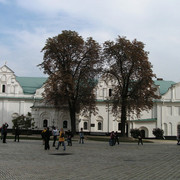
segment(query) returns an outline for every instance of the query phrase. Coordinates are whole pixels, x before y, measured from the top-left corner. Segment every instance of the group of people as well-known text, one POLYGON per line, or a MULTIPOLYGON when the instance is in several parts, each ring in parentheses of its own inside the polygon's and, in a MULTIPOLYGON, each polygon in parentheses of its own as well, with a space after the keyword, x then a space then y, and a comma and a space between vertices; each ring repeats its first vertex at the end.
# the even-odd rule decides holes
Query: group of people
MULTIPOLYGON (((112 131, 110 135, 109 145, 112 146, 116 145, 116 142, 119 146, 119 138, 117 130, 116 132, 112 131)), ((138 146, 139 144, 143 145, 142 136, 140 133, 138 136, 138 146)), ((180 143, 180 139, 179 137, 179 141, 180 143)))
MULTIPOLYGON (((60 145, 62 144, 64 152, 66 150, 65 137, 65 133, 63 128, 61 128, 59 132, 56 128, 57 127, 53 127, 52 132, 52 133, 50 132, 49 127, 48 127, 44 129, 41 134, 43 141, 44 148, 45 150, 49 150, 50 148, 49 142, 51 134, 53 137, 53 145, 51 146, 56 147, 57 151, 58 150, 60 145), (57 148, 55 145, 56 145, 57 138, 59 136, 57 148)), ((67 138, 67 142, 68 144, 66 145, 71 146, 72 146, 72 134, 70 130, 68 130, 67 134, 66 132, 67 138)))
POLYGON ((117 130, 116 132, 112 131, 110 135, 110 141, 109 142, 110 146, 112 146, 116 145, 116 142, 119 146, 119 136, 117 130))
POLYGON ((6 122, 5 125, 4 123, 0 129, 1 129, 1 140, 3 140, 3 143, 6 143, 7 131, 8 125, 6 122))

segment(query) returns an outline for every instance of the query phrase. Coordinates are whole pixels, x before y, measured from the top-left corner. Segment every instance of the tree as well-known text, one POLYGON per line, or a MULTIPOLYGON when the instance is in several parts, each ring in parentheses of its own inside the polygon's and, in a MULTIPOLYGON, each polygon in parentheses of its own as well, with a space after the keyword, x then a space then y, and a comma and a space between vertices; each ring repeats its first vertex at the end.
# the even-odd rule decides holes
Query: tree
POLYGON ((121 37, 119 35, 115 42, 111 41, 106 41, 104 44, 104 58, 106 58, 107 67, 105 71, 105 77, 109 80, 113 81, 114 85, 112 94, 111 98, 112 104, 112 111, 116 116, 120 115, 122 125, 121 130, 122 135, 125 136, 125 128, 127 117, 127 115, 134 114, 138 116, 141 111, 150 109, 153 105, 153 99, 158 97, 156 94, 156 88, 154 87, 152 78, 156 76, 152 71, 152 66, 148 59, 148 53, 144 49, 144 44, 136 39, 132 41, 127 40, 126 37, 121 37))
POLYGON ((154 128, 152 132, 154 136, 158 139, 163 139, 163 137, 164 131, 162 129, 158 128, 154 128))
POLYGON ((102 60, 100 55, 101 49, 100 45, 94 40, 90 36, 86 41, 74 31, 62 31, 62 33, 52 38, 48 38, 42 52, 44 52, 43 62, 39 65, 44 71, 44 73, 50 75, 45 85, 45 90, 43 96, 47 102, 53 104, 57 108, 64 108, 67 106, 70 114, 71 122, 71 129, 74 134, 76 131, 76 114, 81 112, 82 113, 90 113, 95 112, 95 99, 94 88, 98 82, 94 79, 101 71, 102 64, 102 60))
POLYGON ((25 117, 25 115, 20 115, 14 118, 13 117, 12 123, 13 121, 13 128, 20 128, 28 130, 29 128, 34 127, 34 123, 36 123, 32 120, 34 120, 32 117, 31 113, 29 111, 28 113, 25 117))

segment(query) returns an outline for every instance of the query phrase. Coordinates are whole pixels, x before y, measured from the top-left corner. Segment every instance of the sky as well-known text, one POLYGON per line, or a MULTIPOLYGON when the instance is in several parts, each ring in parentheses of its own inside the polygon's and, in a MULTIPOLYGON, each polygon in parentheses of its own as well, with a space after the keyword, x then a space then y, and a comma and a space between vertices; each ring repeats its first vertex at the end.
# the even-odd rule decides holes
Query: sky
POLYGON ((91 37, 101 44, 108 40, 115 41, 118 36, 124 36, 131 41, 135 39, 144 43, 145 45, 145 50, 149 52, 149 60, 153 67, 153 71, 156 75, 156 77, 177 82, 180 82, 180 0, 89 0, 5 0, 0 0, 0 67, 6 63, 7 66, 13 70, 16 76, 37 77, 44 77, 43 71, 36 66, 43 61, 43 52, 41 52, 48 38, 56 36, 64 30, 70 30, 75 31, 86 40, 87 37, 91 37))

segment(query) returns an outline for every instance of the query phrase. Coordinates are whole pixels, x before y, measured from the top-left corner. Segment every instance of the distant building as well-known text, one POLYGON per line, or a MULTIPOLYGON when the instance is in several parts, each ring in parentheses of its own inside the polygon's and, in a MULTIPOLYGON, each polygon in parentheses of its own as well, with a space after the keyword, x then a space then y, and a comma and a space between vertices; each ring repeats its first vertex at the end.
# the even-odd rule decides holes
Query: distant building
MULTIPOLYGON (((9 124, 9 128, 13 128, 12 119, 18 115, 25 115, 29 112, 31 112, 35 122, 35 128, 40 130, 48 126, 50 127, 55 126, 59 128, 63 127, 66 131, 71 128, 71 124, 69 115, 68 111, 66 107, 62 110, 57 110, 51 105, 45 104, 42 97, 42 93, 44 90, 43 86, 47 79, 48 78, 32 77, 20 77, 16 76, 12 70, 7 66, 5 65, 0 68, 0 126, 6 122, 9 124)), ((139 118, 133 118, 127 117, 126 132, 130 137, 130 129, 136 128, 140 129, 145 137, 153 137, 152 130, 157 127, 164 130, 164 136, 177 136, 178 127, 180 130, 180 83, 176 83, 172 81, 165 81, 162 79, 157 79, 154 83, 158 88, 158 92, 162 99, 154 100, 154 105, 151 110, 142 112, 139 118)), ((115 131, 120 132, 121 124, 121 120, 113 116, 108 102, 109 97, 113 91, 113 87, 111 83, 108 84, 104 81, 100 79, 96 88, 97 106, 99 110, 96 116, 91 114, 87 117, 77 116, 77 131, 79 131, 81 127, 86 131, 92 133, 100 133, 104 134, 108 132, 115 131)))

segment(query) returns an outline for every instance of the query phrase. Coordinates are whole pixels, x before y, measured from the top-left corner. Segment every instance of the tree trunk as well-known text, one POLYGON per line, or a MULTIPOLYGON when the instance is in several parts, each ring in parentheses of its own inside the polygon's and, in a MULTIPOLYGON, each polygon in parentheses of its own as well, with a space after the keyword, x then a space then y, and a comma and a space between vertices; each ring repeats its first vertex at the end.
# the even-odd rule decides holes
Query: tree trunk
POLYGON ((126 135, 125 128, 126 130, 126 106, 123 102, 121 110, 121 133, 124 138, 126 135))
POLYGON ((71 131, 73 135, 76 133, 76 114, 75 105, 72 105, 70 102, 69 104, 69 108, 71 123, 71 131))

